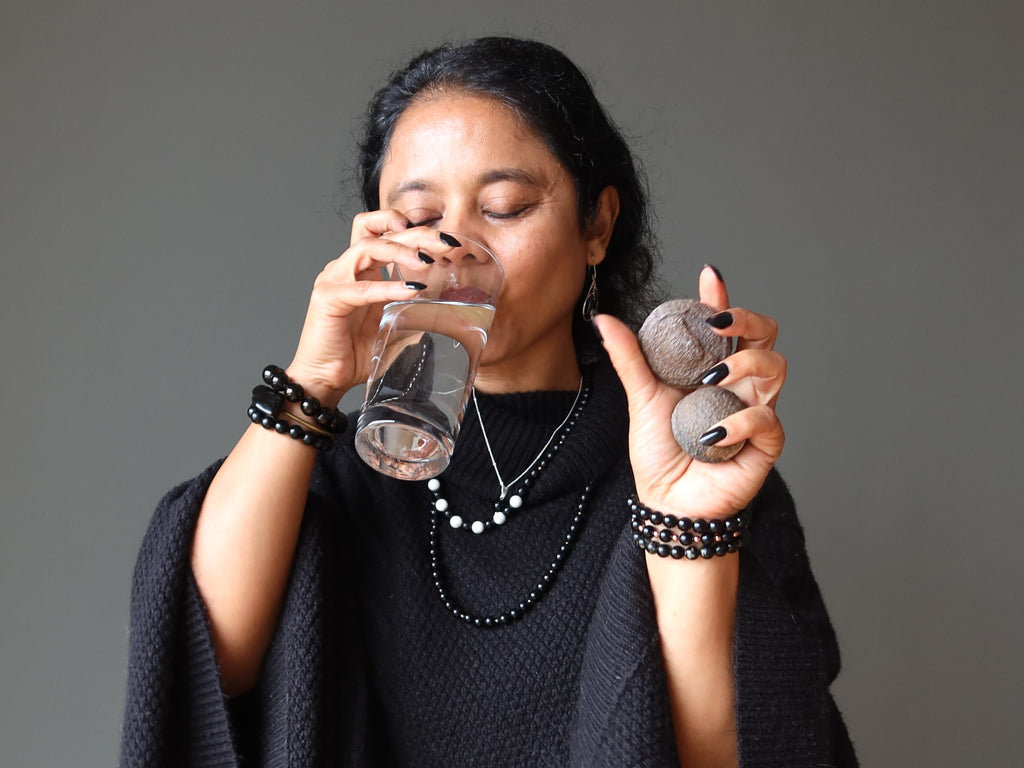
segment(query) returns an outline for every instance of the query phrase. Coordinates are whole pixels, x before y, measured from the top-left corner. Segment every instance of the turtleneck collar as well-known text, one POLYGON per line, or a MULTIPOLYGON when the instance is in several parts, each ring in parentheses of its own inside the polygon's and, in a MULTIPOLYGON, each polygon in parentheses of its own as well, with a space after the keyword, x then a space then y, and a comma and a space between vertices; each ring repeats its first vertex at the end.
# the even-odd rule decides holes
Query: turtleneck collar
MULTIPOLYGON (((625 396, 617 375, 606 358, 584 369, 585 386, 589 383, 590 399, 555 459, 549 463, 531 494, 540 497, 553 496, 604 476, 626 454, 628 421, 625 396)), ((576 398, 575 391, 535 391, 496 395, 477 394, 478 400, 488 438, 504 480, 508 482, 528 467, 569 412, 576 398)), ((499 487, 481 432, 475 408, 470 400, 451 464, 441 476, 442 481, 456 486, 465 492, 491 499, 497 499, 499 487)))

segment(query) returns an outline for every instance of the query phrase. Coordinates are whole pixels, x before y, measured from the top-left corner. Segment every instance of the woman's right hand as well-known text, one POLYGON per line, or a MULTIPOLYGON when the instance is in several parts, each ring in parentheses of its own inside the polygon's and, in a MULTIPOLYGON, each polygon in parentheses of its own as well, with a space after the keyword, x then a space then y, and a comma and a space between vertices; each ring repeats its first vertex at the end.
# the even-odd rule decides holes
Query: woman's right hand
POLYGON ((366 381, 384 303, 413 298, 417 291, 402 281, 383 280, 380 269, 393 263, 409 266, 411 272, 424 266, 418 254, 443 255, 453 249, 439 238, 439 232, 425 227, 412 227, 407 217, 395 209, 359 213, 353 220, 350 246, 341 256, 326 265, 315 281, 296 353, 287 370, 289 378, 302 384, 305 391, 317 397, 325 405, 334 407, 347 390, 366 381))
MULTIPOLYGON (((317 452, 300 442, 283 437, 251 424, 215 475, 204 499, 192 546, 192 569, 206 608, 225 693, 233 696, 252 689, 258 683, 263 661, 279 620, 317 452)), ((385 281, 379 268, 395 263, 413 273, 424 266, 417 254, 422 251, 440 259, 453 250, 440 239, 440 233, 425 227, 411 227, 407 217, 392 209, 359 214, 353 221, 351 247, 324 268, 315 283, 297 350, 287 373, 326 406, 335 406, 343 393, 367 377, 383 304, 417 295, 402 281, 385 281)))

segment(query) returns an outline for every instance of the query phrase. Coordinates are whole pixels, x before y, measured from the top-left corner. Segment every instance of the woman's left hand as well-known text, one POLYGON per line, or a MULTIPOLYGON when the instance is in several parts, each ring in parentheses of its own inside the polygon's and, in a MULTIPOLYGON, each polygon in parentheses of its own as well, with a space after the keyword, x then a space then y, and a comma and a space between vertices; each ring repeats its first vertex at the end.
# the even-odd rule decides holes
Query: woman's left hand
POLYGON ((729 373, 717 383, 738 395, 748 407, 711 426, 725 428, 727 434, 715 444, 723 447, 746 440, 746 445, 730 460, 717 464, 697 462, 680 449, 671 431, 672 410, 686 392, 661 383, 652 373, 633 333, 623 323, 605 314, 594 319, 605 346, 627 393, 630 419, 629 449, 639 500, 654 509, 692 517, 722 518, 745 508, 759 490, 771 468, 781 454, 786 437, 774 408, 786 376, 786 360, 774 350, 778 326, 772 318, 743 309, 730 307, 726 287, 713 268, 705 267, 700 276, 700 300, 720 313, 728 312, 733 321, 717 334, 737 338, 736 352, 723 361, 729 373))

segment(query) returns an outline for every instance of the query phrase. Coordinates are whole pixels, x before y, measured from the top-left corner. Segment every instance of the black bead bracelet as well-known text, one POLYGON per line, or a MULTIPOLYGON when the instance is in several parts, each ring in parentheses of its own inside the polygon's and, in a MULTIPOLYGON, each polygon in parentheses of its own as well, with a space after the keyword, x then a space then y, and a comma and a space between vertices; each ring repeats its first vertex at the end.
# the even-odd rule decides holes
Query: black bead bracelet
POLYGON ((746 510, 724 519, 711 519, 680 517, 655 511, 630 498, 628 504, 631 511, 631 523, 634 541, 638 547, 651 554, 676 559, 708 559, 736 552, 747 540, 749 535, 750 515, 746 510))
POLYGON ((275 365, 269 365, 264 368, 262 375, 264 382, 285 401, 292 403, 298 403, 302 413, 313 421, 321 431, 331 434, 339 434, 347 428, 348 422, 347 417, 335 408, 324 407, 317 398, 311 395, 306 395, 302 386, 290 380, 283 369, 275 365))
POLYGON ((284 400, 282 396, 266 386, 260 385, 254 388, 252 402, 247 411, 247 415, 253 423, 258 424, 266 429, 275 431, 280 434, 285 434, 305 444, 320 450, 329 449, 333 444, 332 439, 324 434, 320 434, 312 430, 282 418, 280 413, 284 400))
POLYGON ((344 432, 348 423, 347 417, 336 409, 323 407, 317 398, 305 395, 303 388, 297 383, 290 381, 283 369, 269 364, 262 373, 265 384, 256 386, 252 392, 252 401, 246 413, 252 422, 280 434, 285 434, 305 444, 320 450, 329 450, 334 443, 329 435, 344 432), (298 403, 304 418, 296 414, 282 413, 285 402, 298 403))

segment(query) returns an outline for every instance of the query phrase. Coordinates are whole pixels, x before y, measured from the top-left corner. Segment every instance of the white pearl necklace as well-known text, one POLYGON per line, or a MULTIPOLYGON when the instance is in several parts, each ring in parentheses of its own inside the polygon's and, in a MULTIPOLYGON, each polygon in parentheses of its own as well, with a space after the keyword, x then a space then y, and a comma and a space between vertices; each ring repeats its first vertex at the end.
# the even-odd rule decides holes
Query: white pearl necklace
POLYGON ((432 477, 426 485, 433 495, 433 509, 445 516, 453 529, 460 529, 479 534, 492 527, 503 525, 511 512, 523 506, 525 493, 539 474, 556 455, 578 420, 590 396, 590 388, 581 376, 580 386, 571 409, 528 468, 510 483, 503 483, 480 415, 475 390, 473 396, 483 439, 502 490, 489 519, 466 520, 460 515, 451 513, 449 502, 442 494, 440 480, 432 477), (520 487, 508 497, 508 493, 512 486, 521 482, 520 487))

